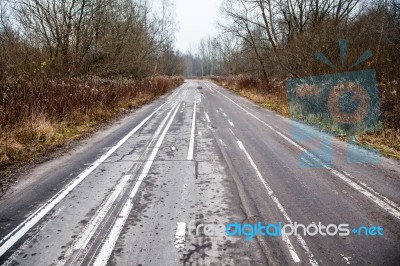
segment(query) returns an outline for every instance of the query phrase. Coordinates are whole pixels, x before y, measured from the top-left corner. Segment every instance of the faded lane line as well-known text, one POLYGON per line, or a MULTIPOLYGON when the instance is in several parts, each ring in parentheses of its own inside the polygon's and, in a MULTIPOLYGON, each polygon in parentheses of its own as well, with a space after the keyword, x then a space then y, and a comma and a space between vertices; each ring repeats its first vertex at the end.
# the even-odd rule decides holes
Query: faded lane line
POLYGON ((197 104, 196 100, 194 101, 193 114, 192 123, 190 139, 189 147, 187 156, 187 160, 193 160, 194 152, 194 142, 195 134, 196 116, 196 104, 197 104))
POLYGON ((47 225, 54 221, 55 217, 59 216, 61 214, 65 207, 60 207, 52 213, 50 219, 48 219, 44 222, 39 225, 35 233, 34 234, 29 236, 27 240, 26 240, 19 246, 17 250, 13 252, 13 253, 1 266, 16 265, 16 262, 13 260, 16 260, 18 256, 19 256, 33 244, 36 239, 39 235, 44 229, 47 225))
MULTIPOLYGON (((273 201, 276 205, 285 219, 289 224, 293 224, 291 219, 277 197, 275 196, 273 191, 267 183, 261 174, 253 160, 250 155, 245 148, 243 144, 240 140, 237 140, 237 143, 240 149, 244 152, 246 156, 256 173, 258 177, 266 189, 268 194, 273 201)), ((315 259, 313 254, 310 250, 302 237, 298 234, 297 239, 305 251, 311 265, 319 265, 315 259)), ((288 237, 282 233, 282 237, 284 242, 285 242, 294 262, 300 262, 300 260, 290 241, 288 237)))
POLYGON ((224 143, 222 139, 219 139, 221 143, 224 147, 227 147, 225 143, 224 143))
MULTIPOLYGON (((399 205, 397 203, 393 202, 385 196, 375 191, 371 188, 364 182, 360 181, 357 182, 363 186, 372 193, 374 193, 381 197, 382 198, 388 203, 392 205, 392 207, 399 209, 400 209, 399 205)), ((342 171, 345 175, 350 176, 351 176, 350 174, 345 171, 342 171)))
MULTIPOLYGON (((57 266, 65 265, 67 261, 73 253, 75 251, 81 250, 85 249, 91 239, 111 208, 113 204, 116 200, 124 188, 128 183, 128 182, 132 175, 125 175, 113 192, 107 200, 97 211, 94 217, 90 221, 85 228, 82 233, 79 234, 79 237, 75 243, 68 249, 63 257, 63 259, 58 262, 57 266)), ((78 258, 81 252, 80 252, 74 257, 78 258)), ((73 260, 72 264, 75 262, 73 260)))
POLYGON ((230 133, 237 139, 237 138, 232 129, 229 128, 230 133))
POLYGON ((94 262, 93 266, 105 266, 107 263, 115 246, 115 245, 131 211, 133 206, 133 200, 140 186, 143 181, 147 176, 156 156, 161 145, 173 121, 180 106, 179 103, 165 128, 152 151, 137 181, 121 211, 116 219, 114 224, 103 245, 94 262))
POLYGON ((207 112, 205 112, 205 115, 208 123, 211 123, 211 121, 207 112))
POLYGON ((185 238, 186 230, 186 223, 184 222, 178 222, 177 225, 177 227, 175 235, 175 239, 174 244, 175 248, 180 249, 178 250, 184 249, 185 238))
POLYGON ((203 82, 207 88, 208 88, 212 91, 211 93, 214 97, 216 95, 212 93, 212 92, 215 92, 213 88, 209 86, 207 82, 203 82))
POLYGON ((134 134, 152 117, 166 104, 164 103, 148 116, 122 139, 106 153, 104 154, 87 168, 82 172, 74 179, 68 183, 68 184, 49 200, 40 207, 7 235, 0 241, 0 257, 9 249, 23 236, 34 226, 78 185, 91 173, 120 147, 134 134))
POLYGON ((190 83, 185 83, 180 86, 170 95, 166 101, 166 103, 168 103, 173 100, 174 100, 174 98, 180 94, 180 91, 185 89, 185 87, 187 92, 188 88, 187 88, 189 84, 190 83))
POLYGON ((362 185, 358 184, 355 177, 347 173, 344 174, 338 170, 330 167, 321 160, 304 148, 280 132, 273 127, 256 116, 238 104, 234 101, 217 90, 216 90, 219 94, 226 98, 243 110, 258 121, 266 126, 294 146, 312 158, 326 169, 346 183, 354 189, 364 195, 388 213, 392 214, 395 218, 400 219, 400 210, 393 206, 399 206, 389 199, 385 197, 379 198, 379 194, 372 188, 366 185, 363 189, 362 185))
MULTIPOLYGON (((87 246, 89 242, 92 238, 98 228, 104 220, 107 214, 112 207, 115 202, 130 180, 131 175, 125 175, 120 182, 115 188, 113 192, 103 204, 98 208, 94 216, 90 220, 89 222, 82 231, 77 239, 73 243, 69 249, 65 252, 64 258, 57 263, 57 266, 65 265, 68 260, 75 251, 79 253, 75 255, 73 260, 70 264, 75 265, 75 260, 79 258, 83 251, 87 250, 87 246)), ((159 136, 163 128, 171 114, 174 108, 172 108, 167 114, 158 127, 149 143, 148 143, 145 151, 142 156, 146 155, 149 148, 159 136)), ((137 163, 133 169, 135 169, 139 166, 137 163)), ((128 171, 132 173, 132 169, 128 171)))
POLYGON ((275 132, 296 147, 305 153, 309 156, 315 161, 319 163, 322 167, 326 169, 338 177, 343 181, 349 185, 354 189, 364 195, 384 210, 396 217, 398 219, 400 219, 400 211, 395 208, 396 204, 390 200, 385 197, 382 199, 375 195, 380 195, 379 193, 375 192, 372 188, 365 185, 366 188, 364 188, 354 180, 355 178, 349 174, 346 175, 338 170, 334 168, 329 167, 328 165, 313 154, 281 133, 277 131, 275 132))
POLYGON ((296 263, 300 262, 300 259, 297 254, 290 240, 285 232, 282 232, 282 239, 285 243, 294 262, 296 263))

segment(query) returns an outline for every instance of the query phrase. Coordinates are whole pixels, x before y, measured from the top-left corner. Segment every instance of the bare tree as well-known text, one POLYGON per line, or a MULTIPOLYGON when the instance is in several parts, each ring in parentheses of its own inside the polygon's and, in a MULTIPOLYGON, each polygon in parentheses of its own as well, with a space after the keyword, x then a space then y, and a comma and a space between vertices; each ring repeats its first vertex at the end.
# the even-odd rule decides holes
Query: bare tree
POLYGON ((100 75, 126 75, 138 78, 150 75, 166 73, 166 66, 160 66, 160 58, 169 55, 174 55, 173 42, 175 28, 171 3, 169 0, 163 0, 160 6, 152 6, 149 1, 139 0, 36 0, 17 0, 8 2, 15 24, 13 28, 20 35, 20 42, 29 50, 35 50, 38 57, 36 64, 50 66, 47 71, 62 75, 79 75, 89 73, 96 73, 100 75))
POLYGON ((269 83, 268 71, 265 60, 265 50, 270 48, 275 49, 277 48, 275 40, 278 38, 275 35, 275 30, 272 31, 272 28, 269 22, 271 20, 267 18, 264 4, 262 1, 226 0, 223 4, 221 10, 225 17, 225 23, 220 26, 225 33, 235 34, 234 35, 242 39, 247 46, 251 48, 259 65, 259 69, 265 81, 269 83), (262 14, 260 17, 260 9, 262 14))

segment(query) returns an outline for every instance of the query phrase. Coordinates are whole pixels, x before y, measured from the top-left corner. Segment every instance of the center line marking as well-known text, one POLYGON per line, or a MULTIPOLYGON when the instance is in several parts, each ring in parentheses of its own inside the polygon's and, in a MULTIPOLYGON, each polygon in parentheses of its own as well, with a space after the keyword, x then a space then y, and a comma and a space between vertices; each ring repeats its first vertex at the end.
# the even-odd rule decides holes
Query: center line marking
POLYGON ((196 116, 196 107, 197 103, 196 100, 194 101, 193 114, 192 123, 190 139, 189 147, 187 156, 187 160, 193 160, 194 152, 194 140, 195 134, 196 116))
POLYGON ((95 215, 85 227, 83 232, 79 233, 79 237, 75 243, 68 249, 63 257, 63 259, 58 262, 57 266, 65 265, 68 259, 70 258, 74 251, 78 251, 79 255, 83 249, 85 249, 91 239, 111 208, 113 204, 116 200, 127 184, 131 177, 131 175, 125 175, 118 185, 115 188, 113 192, 102 207, 98 209, 95 215))
POLYGON ((164 129, 158 140, 155 145, 137 181, 121 211, 116 219, 114 224, 105 240, 103 245, 94 262, 93 266, 106 266, 109 259, 122 230, 133 207, 133 200, 142 182, 146 178, 153 163, 160 147, 176 115, 180 105, 178 104, 173 114, 164 129))
MULTIPOLYGON (((115 188, 112 194, 108 198, 104 204, 100 205, 95 214, 79 235, 79 237, 75 240, 71 246, 66 252, 63 259, 58 262, 56 266, 61 266, 66 264, 75 251, 78 253, 70 260, 71 265, 75 265, 76 259, 79 259, 79 257, 84 251, 88 249, 89 242, 93 237, 96 231, 103 221, 114 203, 122 192, 132 176, 130 175, 125 175, 119 182, 119 183, 115 188)), ((173 108, 171 108, 171 111, 169 111, 155 132, 153 137, 146 148, 146 152, 152 144, 156 141, 160 134, 163 128, 172 112, 173 108)), ((135 165, 134 169, 135 169, 140 165, 135 165)))

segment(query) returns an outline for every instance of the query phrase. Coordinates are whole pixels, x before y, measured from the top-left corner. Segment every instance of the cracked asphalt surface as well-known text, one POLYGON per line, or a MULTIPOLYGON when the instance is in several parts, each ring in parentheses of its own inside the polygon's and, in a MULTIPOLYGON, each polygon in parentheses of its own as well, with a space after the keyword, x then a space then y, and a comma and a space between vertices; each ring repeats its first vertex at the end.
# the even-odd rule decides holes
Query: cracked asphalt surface
MULTIPOLYGON (((347 143, 333 140, 333 165, 327 165, 322 158, 309 157, 301 159, 303 154, 329 144, 329 137, 306 126, 295 123, 268 110, 263 109, 223 88, 207 81, 188 80, 171 93, 132 113, 106 129, 99 131, 59 158, 41 164, 22 176, 18 184, 0 199, 0 262, 4 265, 330 265, 398 265, 400 261, 400 163, 383 157, 378 164, 347 163, 347 143), (256 236, 248 241, 245 236, 231 236, 226 233, 205 234, 204 224, 225 225, 236 222, 240 224, 279 224, 348 224, 350 230, 364 226, 382 226, 384 234, 375 236, 357 235, 351 232, 347 235, 308 235, 256 236), (293 129, 307 136, 321 136, 319 140, 307 142, 292 138, 293 129), (311 167, 310 159, 321 163, 322 167, 311 167)), ((352 146, 353 153, 368 156, 368 152, 352 146)))

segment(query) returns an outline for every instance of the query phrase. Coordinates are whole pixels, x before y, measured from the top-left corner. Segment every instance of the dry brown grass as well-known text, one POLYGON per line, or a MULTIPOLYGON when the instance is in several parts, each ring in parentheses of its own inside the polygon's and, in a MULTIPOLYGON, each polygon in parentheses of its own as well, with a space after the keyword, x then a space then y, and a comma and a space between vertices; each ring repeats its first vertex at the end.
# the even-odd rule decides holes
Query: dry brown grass
POLYGON ((287 101, 286 90, 283 82, 274 82, 272 90, 268 91, 269 89, 261 79, 257 79, 251 76, 241 76, 224 78, 218 77, 213 77, 212 80, 216 82, 220 85, 231 90, 265 108, 271 109, 284 116, 289 117, 289 111, 287 101))
POLYGON ((400 130, 392 129, 385 129, 380 132, 376 133, 360 134, 358 136, 358 141, 363 144, 366 144, 375 148, 379 150, 383 155, 400 159, 400 130))
POLYGON ((98 78, 73 79, 57 81, 28 82, 16 81, 6 84, 0 84, 0 91, 2 95, 0 103, 0 188, 10 182, 9 177, 14 170, 24 164, 30 162, 67 143, 95 130, 101 124, 114 118, 129 109, 137 108, 183 83, 181 78, 158 77, 141 81, 136 81, 124 79, 114 80, 106 80, 98 78))

